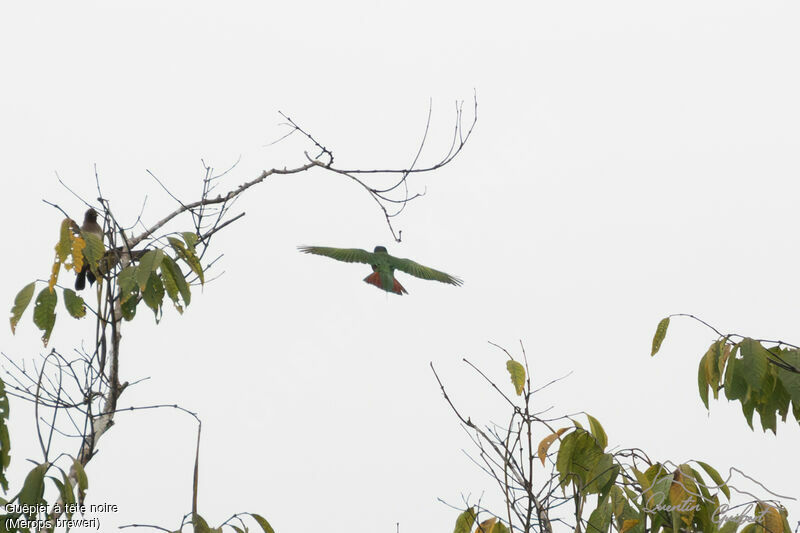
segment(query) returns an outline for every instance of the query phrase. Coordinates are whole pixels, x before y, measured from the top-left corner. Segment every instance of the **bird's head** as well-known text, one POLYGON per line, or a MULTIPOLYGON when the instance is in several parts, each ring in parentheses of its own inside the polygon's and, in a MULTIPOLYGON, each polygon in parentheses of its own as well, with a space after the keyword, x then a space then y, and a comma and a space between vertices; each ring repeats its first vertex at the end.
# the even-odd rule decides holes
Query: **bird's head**
POLYGON ((386 248, 383 246, 376 246, 374 249, 374 253, 388 253, 386 248))
POLYGON ((97 211, 93 208, 91 208, 86 211, 85 216, 85 221, 88 222, 96 222, 97 220, 98 215, 97 211))

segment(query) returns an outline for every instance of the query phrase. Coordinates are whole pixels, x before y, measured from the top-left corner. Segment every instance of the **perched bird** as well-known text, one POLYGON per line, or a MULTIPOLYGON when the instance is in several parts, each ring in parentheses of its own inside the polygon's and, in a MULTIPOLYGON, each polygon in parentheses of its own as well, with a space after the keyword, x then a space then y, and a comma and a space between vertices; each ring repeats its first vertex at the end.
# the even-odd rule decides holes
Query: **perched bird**
MULTIPOLYGON (((101 227, 97 222, 98 213, 95 209, 91 208, 86 211, 81 229, 83 232, 87 232, 93 234, 102 240, 103 236, 103 232, 101 227)), ((86 279, 89 279, 90 286, 96 280, 95 276, 90 269, 88 264, 85 261, 81 270, 78 274, 75 283, 75 289, 79 291, 84 289, 86 279)))
POLYGON ((408 293, 394 276, 394 271, 399 270, 422 279, 433 280, 458 286, 462 285, 462 280, 440 271, 419 264, 409 259, 397 258, 387 253, 387 249, 382 246, 376 246, 373 253, 360 249, 347 249, 328 247, 306 246, 297 247, 301 252, 326 256, 344 262, 366 263, 372 266, 373 273, 366 277, 364 281, 386 291, 400 295, 408 293))

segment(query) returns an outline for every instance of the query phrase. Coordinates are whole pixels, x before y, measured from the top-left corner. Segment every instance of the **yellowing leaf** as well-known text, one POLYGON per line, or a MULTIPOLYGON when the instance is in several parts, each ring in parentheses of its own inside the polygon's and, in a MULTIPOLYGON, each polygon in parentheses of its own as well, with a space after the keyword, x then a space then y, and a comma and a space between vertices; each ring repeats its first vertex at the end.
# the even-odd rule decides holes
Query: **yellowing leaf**
POLYGON ((639 519, 628 519, 623 521, 623 524, 621 530, 620 528, 620 533, 625 533, 639 523, 639 519))
POLYGON ((506 364, 509 373, 517 395, 521 395, 524 389, 525 381, 525 368, 518 362, 510 359, 506 364))
POLYGON ((656 332, 653 339, 652 344, 651 356, 654 356, 659 350, 664 339, 665 338, 670 321, 670 317, 668 317, 661 320, 658 325, 656 332))
POLYGON ((72 242, 72 255, 75 272, 80 272, 82 269, 84 260, 83 251, 86 247, 86 241, 80 237, 76 237, 72 242))
POLYGON ((545 465, 545 461, 549 448, 556 439, 566 431, 571 428, 562 428, 551 434, 546 437, 539 443, 537 451, 537 455, 541 461, 543 466, 545 465))
POLYGON ((167 237, 170 244, 176 252, 176 253, 191 269, 197 275, 201 282, 201 285, 204 284, 204 274, 200 262, 193 249, 187 249, 181 241, 173 237, 167 237))
POLYGON ((697 503, 694 495, 699 493, 691 475, 691 468, 687 465, 681 464, 673 474, 671 483, 669 489, 669 499, 670 505, 677 507, 674 512, 680 513, 682 522, 687 524, 691 523, 697 503))
POLYGON ((766 532, 774 532, 781 533, 783 530, 783 517, 777 508, 763 502, 759 502, 756 506, 756 516, 758 523, 762 525, 766 532))
POLYGON ((61 263, 56 256, 56 260, 55 260, 51 270, 51 274, 48 285, 48 289, 52 292, 57 282, 58 276, 60 271, 61 263))
POLYGON ((12 334, 15 333, 16 326, 25 310, 31 301, 35 288, 35 282, 31 282, 19 291, 15 298, 14 304, 11 310, 10 324, 11 326, 12 334))
POLYGON ((454 533, 470 533, 471 529, 476 517, 476 512, 473 506, 460 514, 457 519, 454 529, 454 533))
POLYGON ((63 220, 60 229, 59 242, 56 244, 55 249, 58 259, 61 263, 65 263, 71 251, 73 234, 72 231, 72 226, 73 222, 68 218, 63 220))
POLYGON ((195 533, 212 533, 211 529, 208 525, 205 519, 204 519, 198 514, 192 515, 192 523, 195 533))
POLYGON ((273 529, 266 519, 259 515, 254 513, 249 513, 256 521, 262 529, 264 533, 275 533, 273 529))
POLYGON ((480 523, 476 528, 475 533, 493 533, 494 527, 497 521, 497 517, 493 517, 480 523))
POLYGON ((605 449, 608 443, 606 434, 602 426, 597 419, 587 413, 586 415, 589 420, 590 430, 592 434, 597 440, 602 449, 605 449))

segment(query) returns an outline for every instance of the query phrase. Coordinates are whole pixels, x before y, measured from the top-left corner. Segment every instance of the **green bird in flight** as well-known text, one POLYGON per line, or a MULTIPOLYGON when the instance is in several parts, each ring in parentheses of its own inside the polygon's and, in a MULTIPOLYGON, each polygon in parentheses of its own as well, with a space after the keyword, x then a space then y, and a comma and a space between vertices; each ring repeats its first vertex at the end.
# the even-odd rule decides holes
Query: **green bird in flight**
POLYGON ((371 265, 373 272, 363 280, 387 292, 393 292, 399 295, 408 294, 404 287, 400 284, 394 276, 394 271, 399 270, 422 279, 433 280, 458 286, 462 285, 462 280, 440 271, 424 266, 409 259, 398 258, 389 254, 384 246, 376 246, 372 253, 362 249, 352 248, 347 249, 341 248, 310 246, 298 246, 300 252, 326 256, 343 262, 356 263, 363 263, 371 265))

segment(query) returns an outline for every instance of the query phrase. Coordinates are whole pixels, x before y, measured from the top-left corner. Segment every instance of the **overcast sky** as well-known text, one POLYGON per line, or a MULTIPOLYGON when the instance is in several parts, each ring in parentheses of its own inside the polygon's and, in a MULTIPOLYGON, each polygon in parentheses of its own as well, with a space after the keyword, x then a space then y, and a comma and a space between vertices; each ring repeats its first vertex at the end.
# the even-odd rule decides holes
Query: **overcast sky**
MULTIPOLYGON (((506 414, 488 387, 460 359, 466 357, 505 385, 504 357, 487 339, 516 352, 525 343, 536 385, 573 372, 536 398, 536 405, 557 415, 588 411, 605 425, 611 447, 640 447, 656 460, 704 460, 724 472, 735 466, 779 494, 799 497, 797 455, 800 432, 796 424, 780 424, 777 437, 748 429, 738 403, 712 402, 709 416, 697 395, 696 367, 713 336, 694 322, 674 320, 661 355, 648 357, 656 322, 671 312, 692 312, 725 331, 798 343, 800 304, 798 230, 800 6, 785 2, 451 2, 71 2, 18 3, 0 8, 1 61, 0 140, 3 156, 5 251, 0 301, 9 307, 23 284, 47 277, 62 215, 41 201, 47 198, 80 219, 84 208, 54 175, 91 202, 96 196, 94 167, 117 217, 133 222, 146 199, 143 221, 153 223, 175 207, 148 169, 185 202, 199 198, 204 161, 221 170, 240 160, 223 185, 227 190, 256 176, 262 169, 302 164, 305 145, 295 138, 270 146, 283 132, 281 110, 332 149, 341 167, 404 167, 414 157, 432 100, 431 133, 421 163, 435 162, 447 149, 457 101, 465 100, 465 120, 471 120, 473 91, 477 92, 479 119, 473 138, 452 165, 409 181, 412 192, 427 192, 395 220, 404 240, 395 244, 376 204, 347 178, 319 171, 271 179, 247 192, 236 207, 247 216, 225 230, 214 243, 221 277, 198 292, 183 317, 167 305, 159 326, 145 308, 123 332, 122 380, 150 379, 124 392, 123 406, 177 403, 202 417, 200 511, 213 525, 242 510, 262 513, 279 532, 347 531, 370 532, 451 531, 456 514, 436 498, 462 505, 462 495, 494 501, 494 485, 461 453, 471 445, 444 401, 428 365, 433 361, 456 403, 477 421, 504 421, 506 414), (409 296, 387 295, 362 282, 370 268, 297 253, 300 244, 368 248, 383 243, 390 251, 465 279, 460 288, 398 275, 409 296)), ((89 503, 117 503, 120 512, 102 515, 103 530, 132 522, 173 527, 190 508, 195 422, 180 412, 167 409, 119 415, 89 466, 89 503)), ((40 453, 29 407, 14 400, 11 418, 13 492, 40 453)), ((20 362, 43 351, 28 311, 16 333, 0 333, 0 350, 20 362)), ((93 322, 58 318, 51 345, 66 353, 94 334, 93 322)), ((796 522, 800 504, 784 499, 796 522)))

